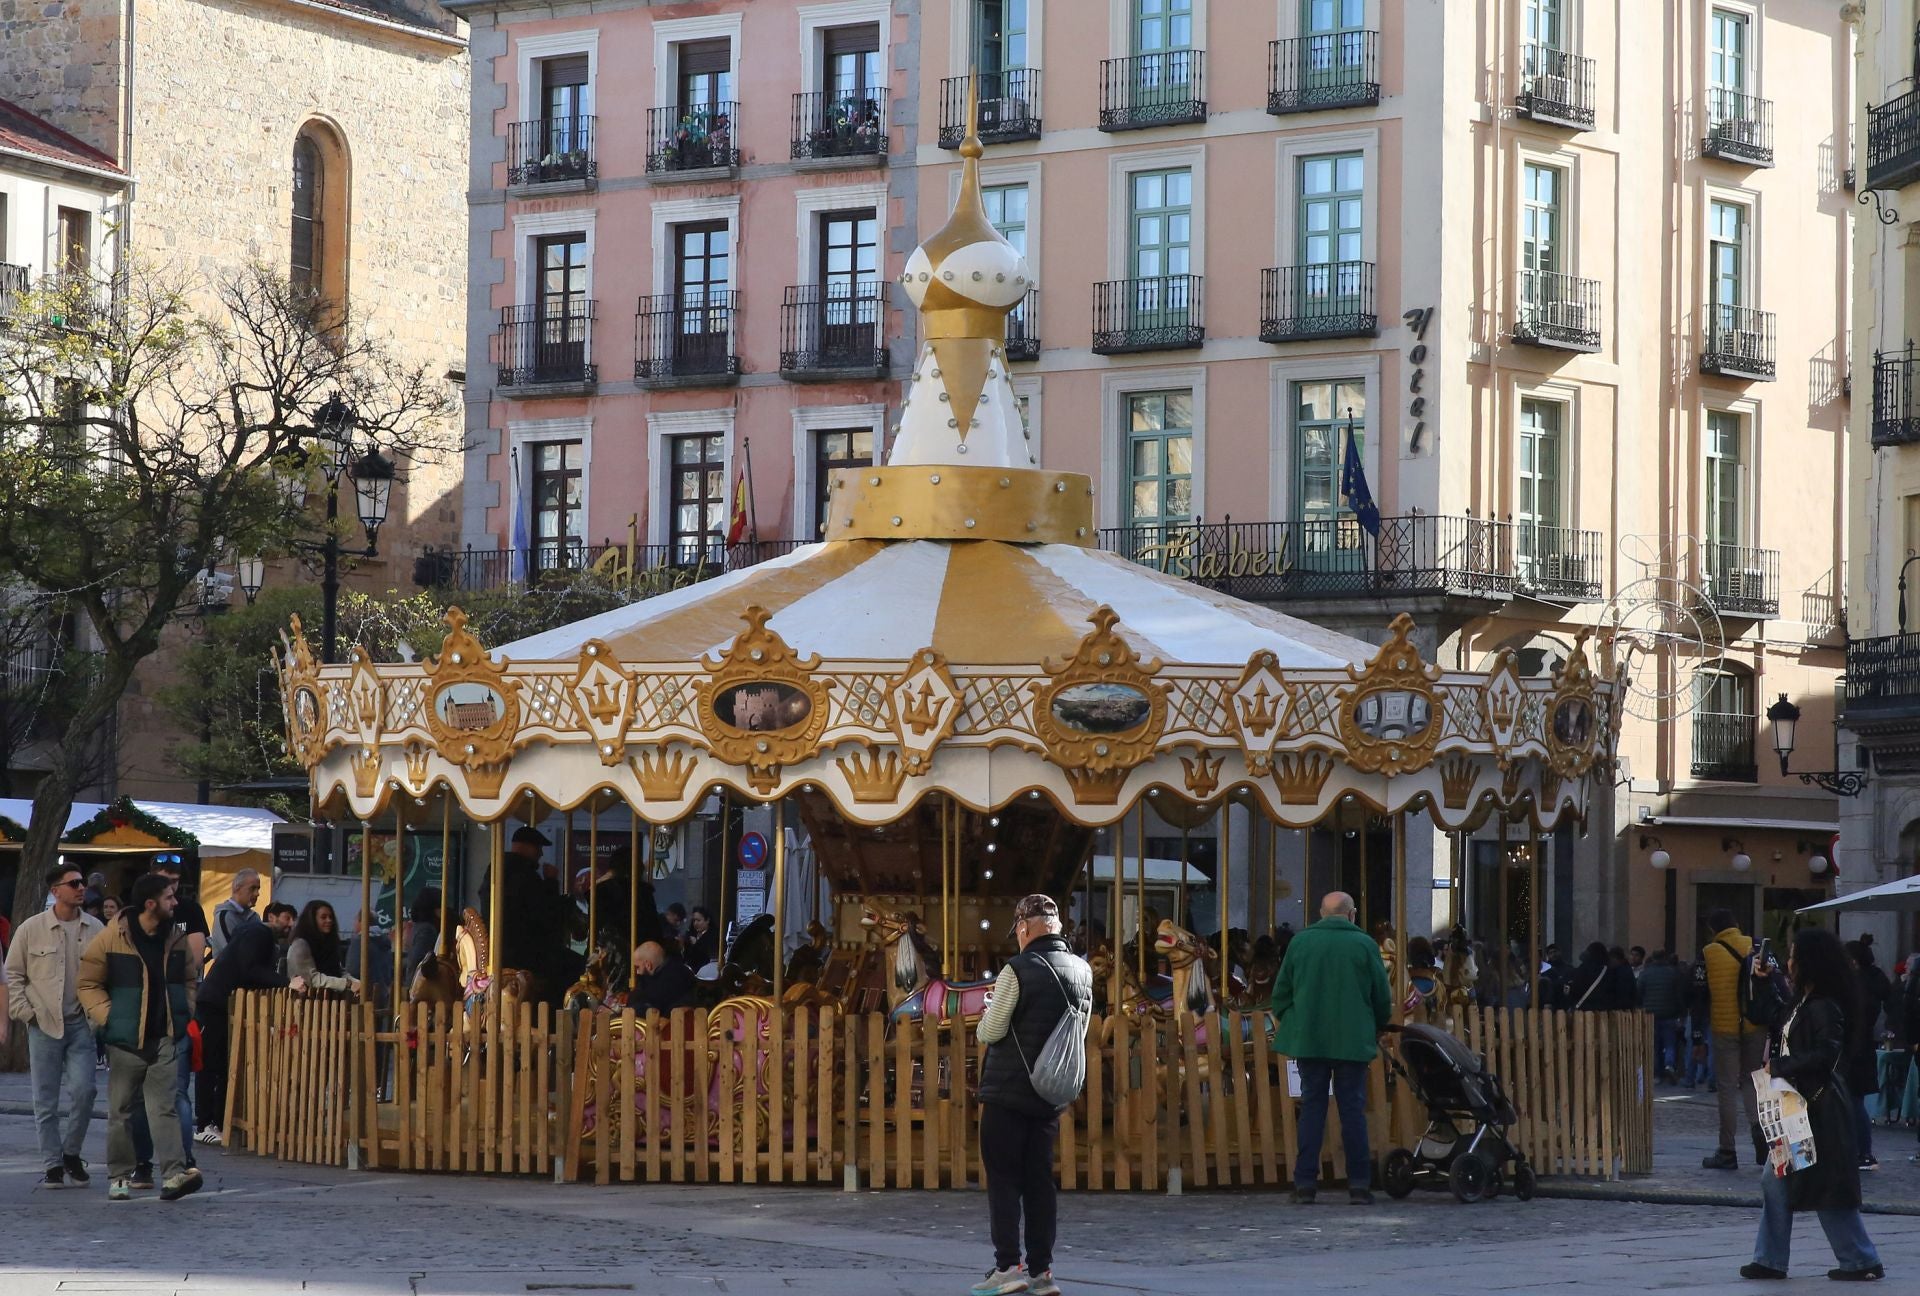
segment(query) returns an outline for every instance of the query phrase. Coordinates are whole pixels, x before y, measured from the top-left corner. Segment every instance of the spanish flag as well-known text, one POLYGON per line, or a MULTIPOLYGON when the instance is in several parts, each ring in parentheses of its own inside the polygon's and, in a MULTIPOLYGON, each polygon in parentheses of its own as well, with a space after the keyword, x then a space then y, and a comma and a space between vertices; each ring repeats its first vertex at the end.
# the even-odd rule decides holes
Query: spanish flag
POLYGON ((746 538, 749 526, 748 493, 746 476, 744 469, 737 475, 732 514, 726 539, 728 545, 735 545, 740 543, 746 538))

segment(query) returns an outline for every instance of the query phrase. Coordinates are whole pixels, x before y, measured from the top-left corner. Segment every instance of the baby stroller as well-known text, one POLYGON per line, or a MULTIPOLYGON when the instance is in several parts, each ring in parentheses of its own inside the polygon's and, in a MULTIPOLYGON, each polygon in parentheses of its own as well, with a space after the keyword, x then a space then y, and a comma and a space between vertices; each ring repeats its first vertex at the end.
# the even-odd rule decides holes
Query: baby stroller
POLYGON ((1382 1186, 1392 1198, 1405 1198, 1418 1186, 1449 1187, 1459 1202, 1470 1203, 1497 1196, 1503 1187, 1503 1170, 1510 1162, 1513 1194, 1522 1201, 1533 1198, 1537 1175, 1505 1135, 1518 1117, 1500 1082, 1463 1043, 1439 1027, 1410 1023, 1399 1031, 1398 1058, 1389 1055, 1389 1063, 1427 1108, 1429 1125, 1415 1149, 1395 1148, 1387 1152, 1382 1171, 1382 1186))

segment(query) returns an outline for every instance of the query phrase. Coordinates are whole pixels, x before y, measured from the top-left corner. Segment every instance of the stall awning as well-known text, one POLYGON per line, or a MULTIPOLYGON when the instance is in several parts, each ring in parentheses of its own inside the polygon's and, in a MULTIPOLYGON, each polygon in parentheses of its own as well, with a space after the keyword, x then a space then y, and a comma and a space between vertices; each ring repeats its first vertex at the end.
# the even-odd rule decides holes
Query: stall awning
POLYGON ((1634 827, 1697 828, 1719 830, 1776 831, 1829 836, 1840 831, 1837 822, 1777 819, 1758 817, 1697 817, 1656 815, 1640 821, 1634 827))
MULTIPOLYGON (((1146 882, 1177 886, 1181 879, 1181 861, 1148 857, 1145 862, 1146 882)), ((1114 877, 1114 859, 1108 855, 1095 855, 1092 860, 1092 877, 1095 882, 1112 882, 1114 877)), ((1191 886, 1209 886, 1213 881, 1201 870, 1188 863, 1186 867, 1186 885, 1191 886)), ((1133 882, 1138 876, 1139 862, 1130 856, 1122 862, 1122 882, 1133 882)))
POLYGON ((1836 910, 1888 911, 1920 911, 1920 875, 1853 892, 1800 909, 1800 913, 1836 910))
MULTIPOLYGON (((256 852, 271 853, 273 826, 286 821, 270 810, 248 807, 219 806, 135 800, 137 809, 177 830, 192 834, 198 841, 198 853, 203 860, 256 852)), ((0 798, 0 816, 24 823, 31 822, 32 802, 28 800, 0 798)), ((64 832, 97 817, 106 807, 101 803, 75 803, 69 813, 64 832)), ((75 842, 72 849, 91 851, 122 849, 93 843, 75 842)))

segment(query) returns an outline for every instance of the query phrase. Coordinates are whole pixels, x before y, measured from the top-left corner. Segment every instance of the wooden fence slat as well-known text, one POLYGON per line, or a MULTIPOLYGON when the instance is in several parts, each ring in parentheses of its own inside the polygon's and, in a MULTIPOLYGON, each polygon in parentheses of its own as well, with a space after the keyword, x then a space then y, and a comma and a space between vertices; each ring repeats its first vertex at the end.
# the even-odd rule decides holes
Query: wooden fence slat
POLYGON ((709 1051, 710 1019, 706 1010, 702 1009, 692 1013, 685 1046, 692 1052, 695 1082, 687 1108, 693 1117, 688 1136, 694 1148, 697 1182, 712 1182, 714 1173, 712 1159, 714 1118, 710 1105, 714 1082, 713 1061, 709 1051))
POLYGON ((1133 1098, 1131 1090, 1133 1057, 1131 1023, 1123 1011, 1113 1017, 1112 1055, 1112 1081, 1113 1105, 1110 1124, 1113 1138, 1110 1145, 1112 1185, 1117 1191, 1131 1188, 1132 1156, 1138 1147, 1130 1139, 1131 1116, 1133 1098))
POLYGON ((1103 1155, 1108 1108, 1106 1093, 1109 1084, 1117 1084, 1118 1073, 1109 1068, 1110 1031, 1115 1018, 1092 1018, 1089 1022, 1088 1070, 1086 1095, 1087 1165, 1086 1187, 1097 1191, 1106 1187, 1103 1155))
POLYGON ((837 1073, 835 1065, 838 1057, 836 1038, 840 1015, 829 1007, 823 1007, 820 1014, 819 1043, 816 1053, 817 1076, 816 1091, 817 1113, 814 1146, 814 1171, 812 1178, 819 1182, 832 1182, 834 1168, 834 1112, 836 1099, 833 1080, 837 1073))
POLYGON ((894 1058, 895 1064, 895 1185, 903 1188, 912 1187, 912 1043, 918 1022, 902 1021, 896 1025, 894 1058))
POLYGON ((790 1106, 786 1123, 790 1145, 787 1177, 789 1182, 804 1183, 812 1177, 808 1167, 812 1110, 810 1098, 812 1079, 810 1057, 814 1044, 814 1010, 805 1005, 796 1009, 787 1047, 787 1065, 791 1071, 790 1106))
POLYGON ((766 1113, 767 1181, 776 1184, 783 1182, 785 1157, 784 1138, 786 1095, 784 1057, 785 1048, 784 1013, 773 1011, 767 1024, 767 1040, 763 1048, 756 1050, 756 1057, 764 1075, 767 1098, 766 1113))

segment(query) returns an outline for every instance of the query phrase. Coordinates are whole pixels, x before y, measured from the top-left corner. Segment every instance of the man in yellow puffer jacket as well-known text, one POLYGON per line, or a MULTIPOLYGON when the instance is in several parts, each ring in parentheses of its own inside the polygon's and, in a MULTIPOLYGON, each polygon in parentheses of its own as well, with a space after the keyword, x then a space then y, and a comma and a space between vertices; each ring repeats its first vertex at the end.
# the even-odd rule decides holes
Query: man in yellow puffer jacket
POLYGON ((1764 1163, 1766 1150, 1760 1134, 1756 1094, 1749 1076, 1765 1064, 1766 1034, 1743 1019, 1739 997, 1740 968, 1754 946, 1751 938, 1738 930, 1732 911, 1722 906, 1709 912, 1706 923, 1713 933, 1702 948, 1710 1007, 1712 1069, 1717 1090, 1719 1121, 1718 1151, 1703 1160, 1704 1169, 1737 1169, 1739 1160, 1734 1149, 1739 1111, 1743 1106, 1758 1163, 1764 1163))

